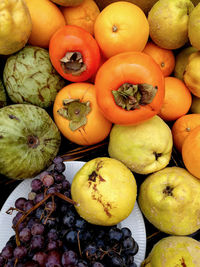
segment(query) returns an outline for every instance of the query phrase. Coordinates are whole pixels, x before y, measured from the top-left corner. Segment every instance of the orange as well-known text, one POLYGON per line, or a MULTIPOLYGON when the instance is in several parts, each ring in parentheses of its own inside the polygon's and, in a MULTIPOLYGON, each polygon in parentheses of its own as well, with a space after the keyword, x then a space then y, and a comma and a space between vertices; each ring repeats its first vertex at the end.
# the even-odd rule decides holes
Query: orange
POLYGON ((65 25, 65 20, 63 15, 59 8, 55 4, 48 0, 25 0, 29 9, 32 21, 32 31, 30 37, 28 41, 29 44, 45 48, 48 48, 50 39, 53 34, 61 27, 65 25))
POLYGON ((75 25, 80 27, 86 30, 93 35, 94 33, 94 24, 96 19, 100 12, 100 11, 97 5, 94 0, 84 0, 83 3, 77 6, 71 7, 62 7, 60 8, 64 16, 67 25, 75 25))
POLYGON ((182 147, 182 158, 186 168, 190 173, 198 178, 200 178, 200 162, 199 158, 200 152, 200 126, 197 126, 196 128, 192 130, 188 136, 186 137, 182 147))
POLYGON ((94 35, 105 57, 109 58, 110 57, 117 54, 122 52, 133 51, 142 51, 147 43, 149 35, 149 24, 147 19, 143 11, 136 5, 129 2, 119 1, 120 2, 115 2, 109 5, 103 9, 97 18, 94 25, 94 35))
POLYGON ((176 120, 172 127, 173 142, 178 151, 181 152, 183 143, 185 139, 191 131, 195 128, 200 125, 200 114, 186 114, 176 120))
POLYGON ((165 93, 164 102, 159 113, 159 115, 162 119, 167 121, 171 121, 175 120, 184 115, 189 111, 192 101, 192 97, 190 92, 189 90, 184 83, 184 82, 174 77, 165 77, 165 93))
POLYGON ((160 67, 165 77, 170 75, 173 71, 175 66, 175 57, 172 51, 172 50, 162 48, 150 41, 150 42, 147 43, 143 51, 145 53, 151 56, 156 62, 160 67))

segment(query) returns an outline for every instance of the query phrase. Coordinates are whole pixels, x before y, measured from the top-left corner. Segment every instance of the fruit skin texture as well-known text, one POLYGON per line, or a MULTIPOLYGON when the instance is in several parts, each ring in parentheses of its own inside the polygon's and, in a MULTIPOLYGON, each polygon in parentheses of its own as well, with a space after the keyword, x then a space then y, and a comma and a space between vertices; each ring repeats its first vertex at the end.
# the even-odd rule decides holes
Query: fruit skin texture
POLYGON ((178 167, 167 167, 148 176, 141 185, 139 195, 138 197, 139 205, 146 219, 162 232, 173 235, 189 235, 200 229, 200 181, 195 177, 189 173, 186 169, 178 167))
POLYGON ((172 77, 168 76, 170 77, 165 77, 165 93, 164 102, 159 113, 158 114, 163 120, 168 121, 173 121, 179 118, 184 115, 189 111, 192 101, 192 96, 190 91, 187 87, 184 82, 179 79, 175 77, 172 77))
POLYGON ((180 78, 178 79, 183 80, 183 77, 186 65, 187 65, 188 59, 191 54, 198 51, 197 50, 197 49, 191 46, 186 48, 185 48, 180 51, 176 56, 175 61, 174 75, 176 78, 180 78))
POLYGON ((154 116, 154 117, 140 124, 133 126, 124 126, 115 124, 111 130, 108 148, 108 152, 110 157, 120 160, 122 162, 129 168, 134 172, 141 174, 148 174, 159 170, 167 166, 170 161, 173 143, 172 140, 172 134, 170 129, 166 123, 158 116, 154 116))
POLYGON ((13 103, 30 103, 45 108, 51 106, 54 100, 57 93, 65 84, 64 80, 56 71, 53 67, 50 61, 48 51, 39 47, 27 46, 15 54, 12 55, 7 59, 3 73, 3 78, 6 90, 13 103))
POLYGON ((92 224, 109 226, 117 224, 129 216, 133 209, 136 200, 137 188, 136 182, 134 176, 128 168, 124 164, 117 160, 106 157, 99 157, 91 160, 84 165, 76 174, 72 182, 71 189, 72 199, 79 204, 74 206, 80 215, 80 216, 92 224))
POLYGON ((94 0, 84 0, 80 5, 71 7, 62 7, 60 8, 62 13, 63 14, 67 25, 75 25, 80 27, 86 30, 91 34, 93 35, 94 33, 94 24, 96 19, 100 12, 100 11, 94 0))
POLYGON ((148 15, 148 20, 150 28, 150 37, 155 43, 161 47, 168 49, 177 49, 183 46, 188 40, 188 20, 190 12, 193 10, 194 6, 190 0, 159 0, 151 9, 148 15))
POLYGON ((147 43, 149 35, 149 25, 146 17, 143 11, 137 6, 131 3, 123 1, 119 1, 111 4, 103 9, 97 18, 94 25, 94 35, 101 49, 104 56, 108 58, 122 52, 135 51, 142 51, 147 43))
POLYGON ((1 108, 7 105, 7 100, 6 96, 5 89, 1 80, 0 81, 0 108, 1 108))
POLYGON ((141 267, 173 267, 171 266, 181 267, 185 266, 190 267, 197 267, 199 266, 200 258, 200 242, 199 242, 191 237, 181 236, 169 236, 164 238, 163 238, 157 242, 154 246, 146 259, 142 262, 141 267))
POLYGON ((159 112, 163 104, 165 91, 164 84, 164 77, 162 72, 159 67, 152 58, 144 53, 140 52, 125 52, 114 56, 107 60, 99 69, 96 76, 95 83, 97 102, 102 112, 107 119, 116 124, 125 125, 133 125, 141 123, 151 118, 159 112), (143 84, 147 84, 153 87, 157 87, 157 91, 151 102, 147 104, 143 105, 139 105, 139 108, 132 109, 128 110, 117 104, 113 96, 112 91, 117 91, 122 85, 127 83, 127 82, 133 85, 143 84))
POLYGON ((1 146, 0 155, 0 173, 12 179, 23 179, 33 177, 51 164, 59 149, 61 139, 59 131, 52 119, 44 109, 30 104, 17 104, 4 107, 0 109, 0 148, 1 146))
POLYGON ((53 2, 59 5, 68 7, 80 5, 83 1, 84 0, 50 0, 53 2))
POLYGON ((1 0, 0 3, 0 54, 5 55, 9 55, 18 51, 24 47, 27 42, 32 30, 32 23, 30 14, 26 4, 23 0, 11 0, 13 1, 5 0, 1 0))
POLYGON ((200 48, 200 23, 199 19, 200 7, 200 2, 193 10, 190 15, 189 17, 188 26, 188 34, 189 40, 192 46, 199 50, 200 48))
POLYGON ((193 95, 200 97, 200 70, 199 72, 200 66, 200 51, 193 53, 189 56, 187 64, 185 70, 183 78, 186 85, 193 95))
POLYGON ((32 29, 31 34, 29 38, 28 43, 34 46, 40 46, 38 47, 48 48, 50 39, 56 30, 65 25, 65 20, 58 6, 49 0, 25 0, 29 10, 31 16, 32 24, 32 29))
POLYGON ((180 153, 182 150, 182 146, 185 139, 191 132, 193 129, 200 125, 200 114, 187 114, 180 117, 180 118, 176 120, 172 127, 173 143, 174 145, 178 150, 180 153))
MULTIPOLYGON (((63 135, 71 141, 80 145, 90 145, 95 144, 105 139, 109 135, 112 125, 112 123, 106 119, 100 111, 97 104, 94 85, 89 83, 72 83, 63 88, 56 96, 53 107, 53 113, 55 122, 63 135), (69 120, 58 114, 58 110, 63 107, 63 100, 66 99, 73 100, 80 99, 80 103, 85 103, 89 101, 90 103, 91 110, 86 116, 86 123, 73 132, 69 126, 69 120)), ((74 110, 77 111, 77 109, 74 110)))
POLYGON ((184 141, 182 148, 182 158, 186 168, 191 174, 200 179, 200 166, 199 162, 200 144, 200 126, 195 127, 186 138, 184 141))
POLYGON ((190 112, 193 113, 195 113, 200 114, 200 97, 197 97, 193 95, 192 98, 192 103, 190 108, 190 112))
POLYGON ((165 49, 160 47, 153 43, 154 42, 149 41, 142 52, 147 54, 151 56, 156 62, 160 67, 165 77, 170 75, 174 69, 175 65, 175 57, 172 50, 165 49))

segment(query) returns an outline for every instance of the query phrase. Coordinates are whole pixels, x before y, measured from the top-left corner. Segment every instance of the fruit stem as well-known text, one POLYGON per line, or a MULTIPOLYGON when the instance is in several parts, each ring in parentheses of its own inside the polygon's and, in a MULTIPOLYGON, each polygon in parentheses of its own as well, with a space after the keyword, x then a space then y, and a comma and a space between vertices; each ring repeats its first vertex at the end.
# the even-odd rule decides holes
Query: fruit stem
POLYGON ((86 66, 84 62, 83 63, 83 58, 81 53, 76 51, 72 52, 67 52, 63 58, 61 59, 60 60, 61 66, 65 74, 66 73, 71 74, 75 76, 79 76, 80 75, 86 70, 86 66))

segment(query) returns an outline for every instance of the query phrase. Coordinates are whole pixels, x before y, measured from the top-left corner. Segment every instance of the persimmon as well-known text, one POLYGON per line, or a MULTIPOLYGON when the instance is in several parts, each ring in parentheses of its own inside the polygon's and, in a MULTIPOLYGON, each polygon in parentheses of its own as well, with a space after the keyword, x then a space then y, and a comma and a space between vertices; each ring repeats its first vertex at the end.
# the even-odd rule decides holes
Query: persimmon
POLYGON ((97 104, 95 92, 94 85, 89 83, 80 83, 76 82, 68 85, 59 91, 55 99, 53 107, 53 116, 56 124, 59 129, 64 136, 71 141, 80 145, 90 145, 95 144, 105 139, 109 134, 111 129, 112 123, 106 119, 100 111, 97 104))
POLYGON ((195 127, 185 139, 183 143, 182 150, 182 158, 186 168, 190 173, 200 179, 200 161, 199 157, 200 153, 200 126, 195 127))
POLYGON ((106 60, 99 69, 96 74, 95 83, 97 102, 104 116, 113 123, 124 125, 135 125, 149 119, 158 113, 162 106, 164 99, 164 75, 156 62, 147 54, 140 52, 125 52, 116 55, 106 60))
POLYGON ((177 78, 168 76, 169 77, 165 77, 165 93, 164 102, 158 115, 164 120, 169 121, 174 121, 188 112, 192 103, 192 96, 189 90, 186 86, 184 82, 177 78))
POLYGON ((100 11, 97 5, 94 0, 84 0, 80 5, 71 7, 60 7, 60 9, 63 14, 67 25, 75 25, 80 27, 86 30, 91 34, 93 35, 94 33, 94 24, 96 19, 100 12, 100 11))
POLYGON ((175 56, 172 50, 167 49, 163 48, 160 47, 151 41, 149 41, 146 45, 143 51, 145 53, 153 57, 153 58, 160 67, 165 77, 170 75, 173 71, 175 66, 175 56))
POLYGON ((122 52, 133 51, 142 51, 147 43, 149 35, 149 24, 147 19, 143 11, 136 5, 129 2, 119 1, 111 4, 106 7, 101 11, 96 20, 94 26, 94 35, 104 55, 108 58, 112 56, 122 52))
POLYGON ((177 119, 174 123, 172 127, 173 142, 178 151, 181 152, 183 143, 185 139, 191 131, 195 128, 200 125, 200 114, 186 114, 177 119))
POLYGON ((64 17, 57 5, 52 2, 48 0, 25 0, 29 9, 32 21, 32 31, 28 41, 29 44, 42 47, 44 48, 48 48, 50 39, 52 36, 58 29, 66 24, 64 17))

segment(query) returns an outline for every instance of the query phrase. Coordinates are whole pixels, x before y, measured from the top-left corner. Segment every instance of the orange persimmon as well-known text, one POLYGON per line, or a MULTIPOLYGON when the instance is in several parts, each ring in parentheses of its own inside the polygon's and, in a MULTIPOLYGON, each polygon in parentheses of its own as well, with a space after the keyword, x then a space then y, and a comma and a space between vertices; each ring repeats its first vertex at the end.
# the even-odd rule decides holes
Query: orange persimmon
POLYGON ((97 104, 95 92, 94 85, 90 83, 80 83, 76 82, 68 85, 59 91, 55 99, 53 107, 53 112, 54 120, 61 133, 68 139, 73 142, 80 145, 90 145, 95 144, 105 139, 109 135, 112 125, 112 123, 106 119, 100 111, 97 104))

